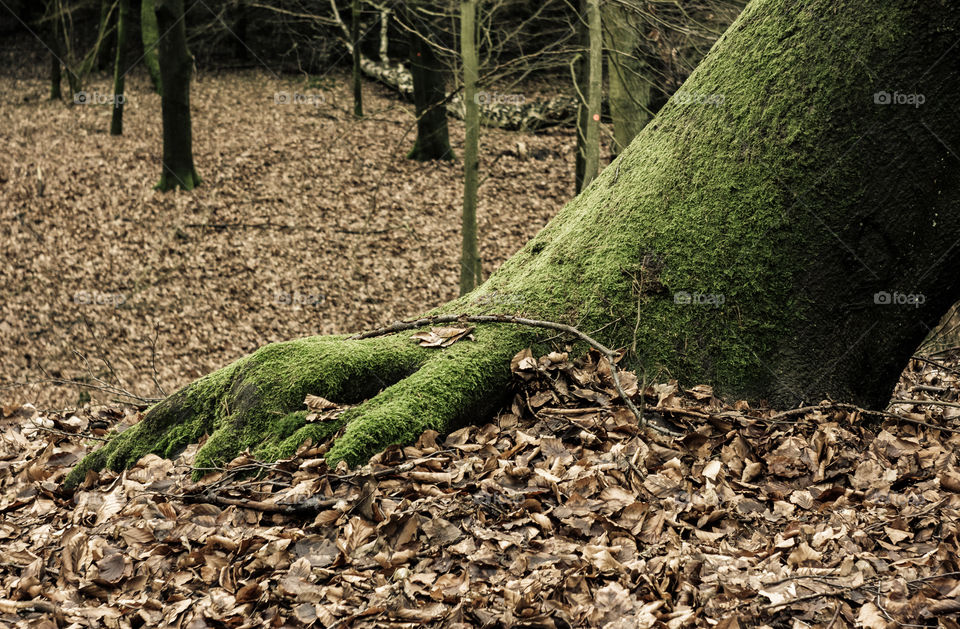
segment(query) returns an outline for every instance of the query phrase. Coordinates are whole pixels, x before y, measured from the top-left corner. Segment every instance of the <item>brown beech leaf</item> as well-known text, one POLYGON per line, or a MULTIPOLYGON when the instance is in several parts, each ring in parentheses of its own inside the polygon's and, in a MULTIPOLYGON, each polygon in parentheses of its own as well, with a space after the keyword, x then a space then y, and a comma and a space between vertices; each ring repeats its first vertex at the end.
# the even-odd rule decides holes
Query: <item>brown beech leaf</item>
POLYGON ((474 340, 471 332, 476 328, 473 326, 450 326, 448 327, 431 327, 429 331, 420 332, 410 337, 420 341, 419 345, 425 347, 448 347, 461 339, 474 340))

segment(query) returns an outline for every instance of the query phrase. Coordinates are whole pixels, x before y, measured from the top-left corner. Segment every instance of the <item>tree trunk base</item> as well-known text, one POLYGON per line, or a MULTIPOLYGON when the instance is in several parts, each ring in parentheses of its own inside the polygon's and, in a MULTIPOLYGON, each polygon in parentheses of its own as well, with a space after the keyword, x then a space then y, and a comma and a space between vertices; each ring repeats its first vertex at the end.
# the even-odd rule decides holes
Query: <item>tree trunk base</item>
POLYGON ((195 168, 190 169, 178 174, 165 169, 159 181, 154 187, 156 190, 166 192, 178 188, 188 191, 192 190, 202 183, 202 179, 197 172, 195 168))

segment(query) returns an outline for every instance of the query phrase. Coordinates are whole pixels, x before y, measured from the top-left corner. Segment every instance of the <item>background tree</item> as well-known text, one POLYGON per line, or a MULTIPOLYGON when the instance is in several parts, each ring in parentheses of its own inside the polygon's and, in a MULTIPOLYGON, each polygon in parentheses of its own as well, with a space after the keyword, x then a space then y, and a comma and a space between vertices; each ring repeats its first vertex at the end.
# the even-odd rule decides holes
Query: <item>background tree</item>
POLYGON ((465 108, 464 185, 462 223, 462 250, 460 274, 460 295, 467 294, 482 282, 482 267, 479 251, 477 227, 477 215, 479 172, 479 139, 480 125, 476 86, 478 77, 478 62, 476 40, 476 0, 462 0, 460 4, 461 44, 461 55, 463 63, 464 99, 465 108))
POLYGON ((602 64, 602 32, 599 0, 581 0, 582 13, 579 29, 585 50, 578 56, 576 66, 578 70, 574 83, 577 88, 578 107, 577 112, 577 143, 575 177, 575 188, 578 193, 596 177, 599 170, 599 131, 601 114, 602 64))
POLYGON ((187 48, 183 0, 156 0, 156 16, 161 35, 159 41, 159 61, 163 88, 161 98, 163 130, 163 149, 162 174, 156 189, 164 191, 176 188, 191 190, 202 182, 194 166, 192 151, 192 130, 190 106, 190 85, 192 73, 193 59, 187 48))
POLYGON ((405 13, 411 26, 408 36, 410 69, 412 74, 417 133, 415 144, 408 154, 409 158, 421 161, 437 159, 453 159, 453 152, 450 146, 446 109, 446 68, 435 50, 434 31, 431 25, 432 20, 424 9, 422 0, 407 3, 405 13))
POLYGON ((352 74, 354 105, 354 117, 359 118, 363 117, 362 92, 361 51, 360 22, 361 24, 360 5, 360 0, 352 0, 351 8, 352 74))
POLYGON ((111 135, 121 135, 123 128, 123 113, 125 97, 125 75, 127 71, 126 51, 128 46, 127 34, 129 29, 130 9, 130 0, 118 0, 119 4, 116 32, 117 32, 114 74, 114 97, 110 131, 111 135))
POLYGON ((56 17, 56 0, 46 0, 44 7, 44 15, 39 26, 39 30, 46 35, 46 44, 49 50, 50 65, 49 69, 50 91, 50 100, 62 100, 61 84, 62 80, 62 40, 59 31, 59 21, 56 17))
POLYGON ((642 28, 644 24, 640 17, 641 5, 639 0, 604 1, 602 7, 604 43, 607 54, 607 70, 610 118, 613 124, 613 153, 618 154, 629 145, 632 140, 653 116, 651 98, 656 82, 654 73, 646 61, 647 56, 641 45, 644 39, 642 28))
MULTIPOLYGON (((679 3, 654 3, 641 0, 611 0, 603 2, 605 47, 608 58, 608 76, 610 115, 614 129, 613 153, 618 155, 677 90, 720 36, 742 11, 747 0, 701 0, 679 3)), ((701 95, 686 94, 686 98, 698 99, 701 95)))
MULTIPOLYGON (((831 397, 873 408, 884 406, 908 356, 958 297, 960 171, 952 147, 960 146, 954 106, 960 96, 960 80, 947 56, 960 34, 960 7, 944 3, 881 4, 862 0, 819 1, 799 5, 789 0, 754 0, 683 86, 692 93, 723 94, 722 102, 694 103, 673 99, 600 177, 481 287, 432 313, 481 315, 503 308, 482 297, 509 293, 520 305, 514 313, 575 324, 609 347, 637 347, 623 363, 645 371, 664 370, 684 383, 712 382, 720 394, 785 405, 831 397), (923 107, 886 104, 890 90, 923 96, 923 107), (901 302, 904 294, 926 296, 922 307, 901 302), (844 37, 822 37, 826 19, 844 37)), ((462 340, 442 350, 420 347, 403 331, 364 338, 315 337, 267 346, 196 382, 151 408, 140 422, 85 459, 66 481, 79 482, 89 468, 127 466, 149 451, 167 455, 209 433, 195 460, 198 467, 220 464, 247 447, 263 459, 291 454, 304 439, 323 440, 345 427, 326 455, 329 462, 359 463, 388 444, 409 442, 427 428, 442 431, 479 417, 503 398, 511 357, 521 348, 545 342, 536 329, 508 324, 477 323, 473 341, 462 340), (303 401, 307 393, 355 405, 333 422, 307 423, 303 401)))
POLYGON ((158 55, 159 30, 155 8, 155 0, 142 0, 140 10, 141 37, 143 49, 143 60, 156 92, 162 95, 162 80, 158 55))
POLYGON ((116 8, 115 4, 110 4, 105 12, 101 12, 99 3, 83 0, 72 2, 61 0, 54 0, 48 6, 43 21, 52 23, 52 33, 59 35, 57 44, 53 49, 63 64, 71 92, 70 103, 85 104, 88 95, 83 91, 83 83, 94 67, 107 36, 112 32, 113 15, 116 8), (91 34, 83 27, 91 23, 96 25, 91 34))

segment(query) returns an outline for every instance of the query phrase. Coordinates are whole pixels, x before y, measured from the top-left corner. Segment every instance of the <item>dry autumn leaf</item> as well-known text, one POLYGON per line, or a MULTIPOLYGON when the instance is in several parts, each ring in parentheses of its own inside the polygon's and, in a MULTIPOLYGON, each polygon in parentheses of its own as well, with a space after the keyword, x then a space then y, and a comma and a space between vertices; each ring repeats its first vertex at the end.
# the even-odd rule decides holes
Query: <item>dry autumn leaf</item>
POLYGON ((418 340, 420 346, 427 347, 448 347, 454 343, 461 340, 474 340, 471 332, 475 329, 474 326, 465 326, 463 327, 452 326, 448 327, 431 327, 429 331, 420 332, 411 336, 411 338, 418 340))

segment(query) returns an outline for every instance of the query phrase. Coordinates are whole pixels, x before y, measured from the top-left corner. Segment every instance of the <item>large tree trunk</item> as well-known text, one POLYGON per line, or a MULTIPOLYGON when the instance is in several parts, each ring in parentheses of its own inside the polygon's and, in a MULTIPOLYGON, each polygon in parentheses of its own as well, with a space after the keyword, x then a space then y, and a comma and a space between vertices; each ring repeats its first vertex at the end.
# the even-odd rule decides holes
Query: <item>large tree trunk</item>
MULTIPOLYGON (((408 158, 422 161, 440 159, 453 159, 453 152, 450 146, 445 104, 445 68, 430 44, 424 40, 428 33, 410 33, 409 37, 410 59, 415 110, 417 118, 417 136, 413 147, 408 154, 408 158)), ((412 16, 416 10, 416 3, 411 2, 406 9, 412 16)), ((420 21, 411 19, 409 23, 420 26, 420 21)))
POLYGON ((192 130, 190 110, 190 86, 192 71, 192 58, 187 48, 183 0, 156 0, 157 23, 161 34, 159 41, 159 61, 163 91, 161 97, 163 132, 163 161, 161 178, 156 188, 163 191, 179 188, 189 191, 200 184, 201 180, 194 166, 192 151, 192 130))
MULTIPOLYGON (((954 116, 960 84, 952 49, 960 35, 960 7, 946 3, 877 3, 866 0, 754 0, 684 85, 685 94, 704 95, 703 102, 671 100, 611 166, 479 289, 439 309, 448 313, 516 312, 576 324, 606 345, 633 348, 626 363, 653 377, 670 375, 687 384, 710 381, 719 393, 784 406, 831 397, 875 408, 884 406, 910 353, 960 294, 959 127, 954 116)), ((290 453, 304 438, 322 439, 344 422, 347 428, 326 454, 330 462, 360 463, 387 444, 409 442, 427 427, 443 432, 496 404, 509 378, 508 358, 540 337, 519 325, 478 325, 475 341, 461 341, 444 350, 420 349, 405 334, 360 340, 323 336, 268 346, 185 388, 148 411, 144 420, 83 461, 67 481, 75 484, 91 467, 128 465, 149 451, 167 455, 210 432, 196 465, 220 464, 247 446, 264 459, 290 453), (307 392, 345 403, 365 400, 332 424, 304 423, 303 398, 307 392)))

